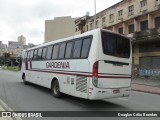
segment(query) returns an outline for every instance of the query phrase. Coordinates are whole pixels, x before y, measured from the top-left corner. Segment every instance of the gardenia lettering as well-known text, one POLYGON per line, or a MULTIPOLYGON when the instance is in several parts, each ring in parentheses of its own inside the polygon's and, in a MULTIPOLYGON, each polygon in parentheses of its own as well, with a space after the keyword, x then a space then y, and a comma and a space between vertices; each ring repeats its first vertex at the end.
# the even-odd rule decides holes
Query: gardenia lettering
POLYGON ((46 64, 46 68, 57 68, 70 69, 70 67, 69 62, 47 62, 46 64))

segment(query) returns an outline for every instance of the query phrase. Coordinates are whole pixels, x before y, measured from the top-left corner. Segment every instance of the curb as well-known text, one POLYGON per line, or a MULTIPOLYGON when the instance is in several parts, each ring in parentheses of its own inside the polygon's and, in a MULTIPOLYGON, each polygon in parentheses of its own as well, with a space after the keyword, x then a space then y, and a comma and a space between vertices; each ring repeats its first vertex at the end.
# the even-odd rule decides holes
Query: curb
POLYGON ((132 91, 136 91, 141 92, 153 94, 160 95, 160 93, 158 93, 150 91, 139 90, 135 89, 131 89, 132 91))
MULTIPOLYGON (((133 84, 143 85, 146 86, 157 87, 157 86, 144 84, 138 83, 130 83, 133 84)), ((160 88, 160 87, 159 86, 159 88, 160 88)))

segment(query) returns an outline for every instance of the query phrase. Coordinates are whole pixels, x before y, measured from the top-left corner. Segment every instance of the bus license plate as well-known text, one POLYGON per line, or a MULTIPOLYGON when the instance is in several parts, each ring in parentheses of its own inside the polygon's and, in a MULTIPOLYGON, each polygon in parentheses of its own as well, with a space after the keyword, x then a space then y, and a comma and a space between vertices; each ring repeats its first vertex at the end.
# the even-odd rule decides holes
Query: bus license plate
POLYGON ((116 94, 120 93, 120 90, 117 89, 112 91, 114 92, 112 93, 116 94))

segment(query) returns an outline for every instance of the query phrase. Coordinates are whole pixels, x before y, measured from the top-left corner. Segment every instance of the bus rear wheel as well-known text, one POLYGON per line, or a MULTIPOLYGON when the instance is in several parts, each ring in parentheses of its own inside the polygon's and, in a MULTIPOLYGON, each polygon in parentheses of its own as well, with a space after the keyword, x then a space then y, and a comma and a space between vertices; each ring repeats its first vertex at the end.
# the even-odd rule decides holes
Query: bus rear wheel
POLYGON ((53 96, 57 98, 60 98, 61 96, 61 94, 58 80, 55 80, 52 84, 52 88, 51 88, 53 96))

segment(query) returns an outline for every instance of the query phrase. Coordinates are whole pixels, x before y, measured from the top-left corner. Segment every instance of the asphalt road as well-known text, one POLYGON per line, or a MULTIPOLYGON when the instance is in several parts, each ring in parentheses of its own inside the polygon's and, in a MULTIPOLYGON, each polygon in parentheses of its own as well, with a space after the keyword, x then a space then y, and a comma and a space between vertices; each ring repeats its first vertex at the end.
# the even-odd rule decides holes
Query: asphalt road
MULTIPOLYGON (((91 101, 78 98, 65 95, 63 98, 59 99, 53 97, 50 90, 46 88, 38 86, 33 84, 25 85, 23 84, 22 80, 18 79, 18 76, 16 72, 12 72, 8 71, 0 70, 0 99, 3 101, 11 108, 15 111, 160 111, 160 106, 159 102, 160 98, 160 95, 157 95, 145 93, 140 92, 132 91, 130 97, 126 98, 111 99, 101 100, 91 101)), ((81 117, 75 119, 79 120, 83 120, 81 119, 90 120, 115 120, 115 118, 103 117, 98 118, 88 117, 81 117)), ((148 120, 159 120, 159 118, 129 118, 119 117, 121 118, 116 118, 116 120, 148 120)), ((74 120, 75 118, 73 117, 71 118, 67 117, 59 117, 55 118, 42 118, 42 120, 63 120, 63 119, 74 120)), ((22 118, 25 120, 33 120, 36 118, 22 118)), ((41 119, 38 118, 37 120, 41 120, 41 119)))

